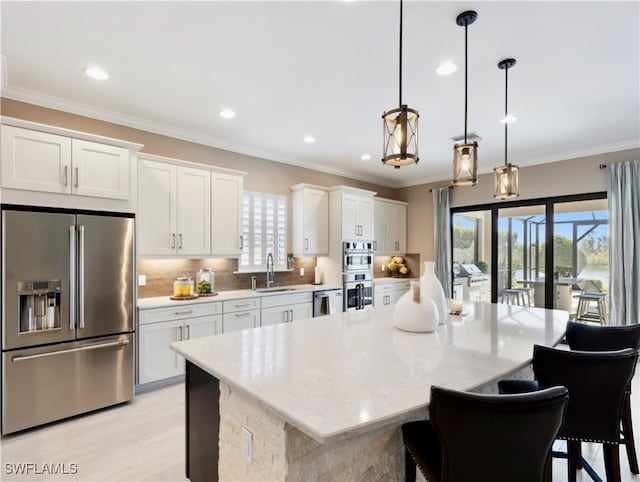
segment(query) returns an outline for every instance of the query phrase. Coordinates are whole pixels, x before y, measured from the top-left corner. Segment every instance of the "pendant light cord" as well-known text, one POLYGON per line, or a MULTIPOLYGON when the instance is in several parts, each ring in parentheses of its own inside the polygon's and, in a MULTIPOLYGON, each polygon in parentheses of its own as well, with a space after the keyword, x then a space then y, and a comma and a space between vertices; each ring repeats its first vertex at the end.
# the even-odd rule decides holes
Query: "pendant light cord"
POLYGON ((402 105, 402 61, 403 39, 403 0, 400 0, 400 27, 399 32, 400 36, 399 49, 399 107, 403 106, 402 105))
POLYGON ((467 144, 467 119, 468 103, 467 96, 468 98, 467 83, 467 75, 468 70, 467 63, 467 50, 468 46, 467 39, 468 21, 465 24, 465 92, 464 121, 464 143, 467 144))
POLYGON ((508 72, 509 68, 507 67, 505 70, 505 113, 504 117, 505 129, 505 149, 504 153, 505 161, 505 166, 509 165, 508 164, 507 159, 507 136, 508 124, 507 120, 508 106, 508 95, 507 97, 508 89, 508 72))

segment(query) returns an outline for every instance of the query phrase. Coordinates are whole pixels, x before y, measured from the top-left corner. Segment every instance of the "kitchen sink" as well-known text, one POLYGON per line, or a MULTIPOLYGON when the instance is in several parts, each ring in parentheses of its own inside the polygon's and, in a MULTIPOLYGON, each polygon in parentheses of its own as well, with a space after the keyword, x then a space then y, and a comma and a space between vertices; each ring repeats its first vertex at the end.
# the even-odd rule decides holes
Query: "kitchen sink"
POLYGON ((297 290, 294 288, 290 288, 283 287, 279 288, 267 288, 257 289, 254 291, 261 293, 278 292, 293 291, 297 290))

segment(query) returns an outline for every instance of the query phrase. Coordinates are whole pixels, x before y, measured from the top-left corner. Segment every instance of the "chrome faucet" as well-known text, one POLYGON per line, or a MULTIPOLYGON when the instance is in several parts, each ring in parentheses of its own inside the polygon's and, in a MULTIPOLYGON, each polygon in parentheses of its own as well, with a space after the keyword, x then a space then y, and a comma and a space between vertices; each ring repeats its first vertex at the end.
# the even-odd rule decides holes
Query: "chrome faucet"
POLYGON ((273 257, 271 252, 269 252, 267 256, 266 275, 266 287, 270 289, 273 285, 275 280, 274 277, 275 277, 274 272, 274 264, 273 257))

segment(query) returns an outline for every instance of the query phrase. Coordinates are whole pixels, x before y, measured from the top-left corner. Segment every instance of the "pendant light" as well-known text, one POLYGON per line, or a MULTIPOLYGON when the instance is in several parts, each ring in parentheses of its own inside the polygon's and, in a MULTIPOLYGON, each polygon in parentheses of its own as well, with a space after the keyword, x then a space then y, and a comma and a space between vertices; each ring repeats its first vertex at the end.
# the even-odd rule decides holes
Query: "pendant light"
POLYGON ((398 169, 402 166, 413 164, 419 162, 418 151, 418 123, 419 115, 417 111, 402 103, 402 35, 403 13, 403 1, 400 0, 400 12, 399 75, 399 107, 383 113, 383 154, 382 161, 383 165, 391 166, 398 169))
MULTIPOLYGON (((502 200, 519 197, 518 175, 519 167, 508 163, 507 143, 508 137, 508 123, 504 122, 505 133, 504 156, 504 165, 494 168, 495 176, 495 190, 494 197, 502 200)), ((505 119, 508 114, 508 70, 516 64, 516 60, 512 58, 502 60, 498 64, 498 68, 505 71, 505 119)))
POLYGON ((478 142, 469 143, 467 140, 467 109, 468 105, 467 82, 467 76, 468 70, 467 63, 467 34, 468 26, 475 22, 477 18, 477 12, 470 10, 462 13, 457 16, 456 21, 457 25, 465 27, 465 77, 464 81, 465 85, 464 134, 464 144, 455 144, 453 148, 454 153, 453 162, 453 186, 472 186, 477 184, 477 154, 478 142))

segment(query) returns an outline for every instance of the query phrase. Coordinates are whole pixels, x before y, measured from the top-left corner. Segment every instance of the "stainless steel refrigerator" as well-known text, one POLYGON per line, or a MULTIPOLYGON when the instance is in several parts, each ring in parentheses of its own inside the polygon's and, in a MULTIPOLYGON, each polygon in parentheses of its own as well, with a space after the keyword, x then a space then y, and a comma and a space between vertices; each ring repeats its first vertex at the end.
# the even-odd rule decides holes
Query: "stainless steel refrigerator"
POLYGON ((2 433, 6 434, 132 399, 134 391, 135 265, 134 242, 135 228, 133 215, 76 213, 60 210, 27 210, 13 206, 3 206, 2 213, 2 433))

